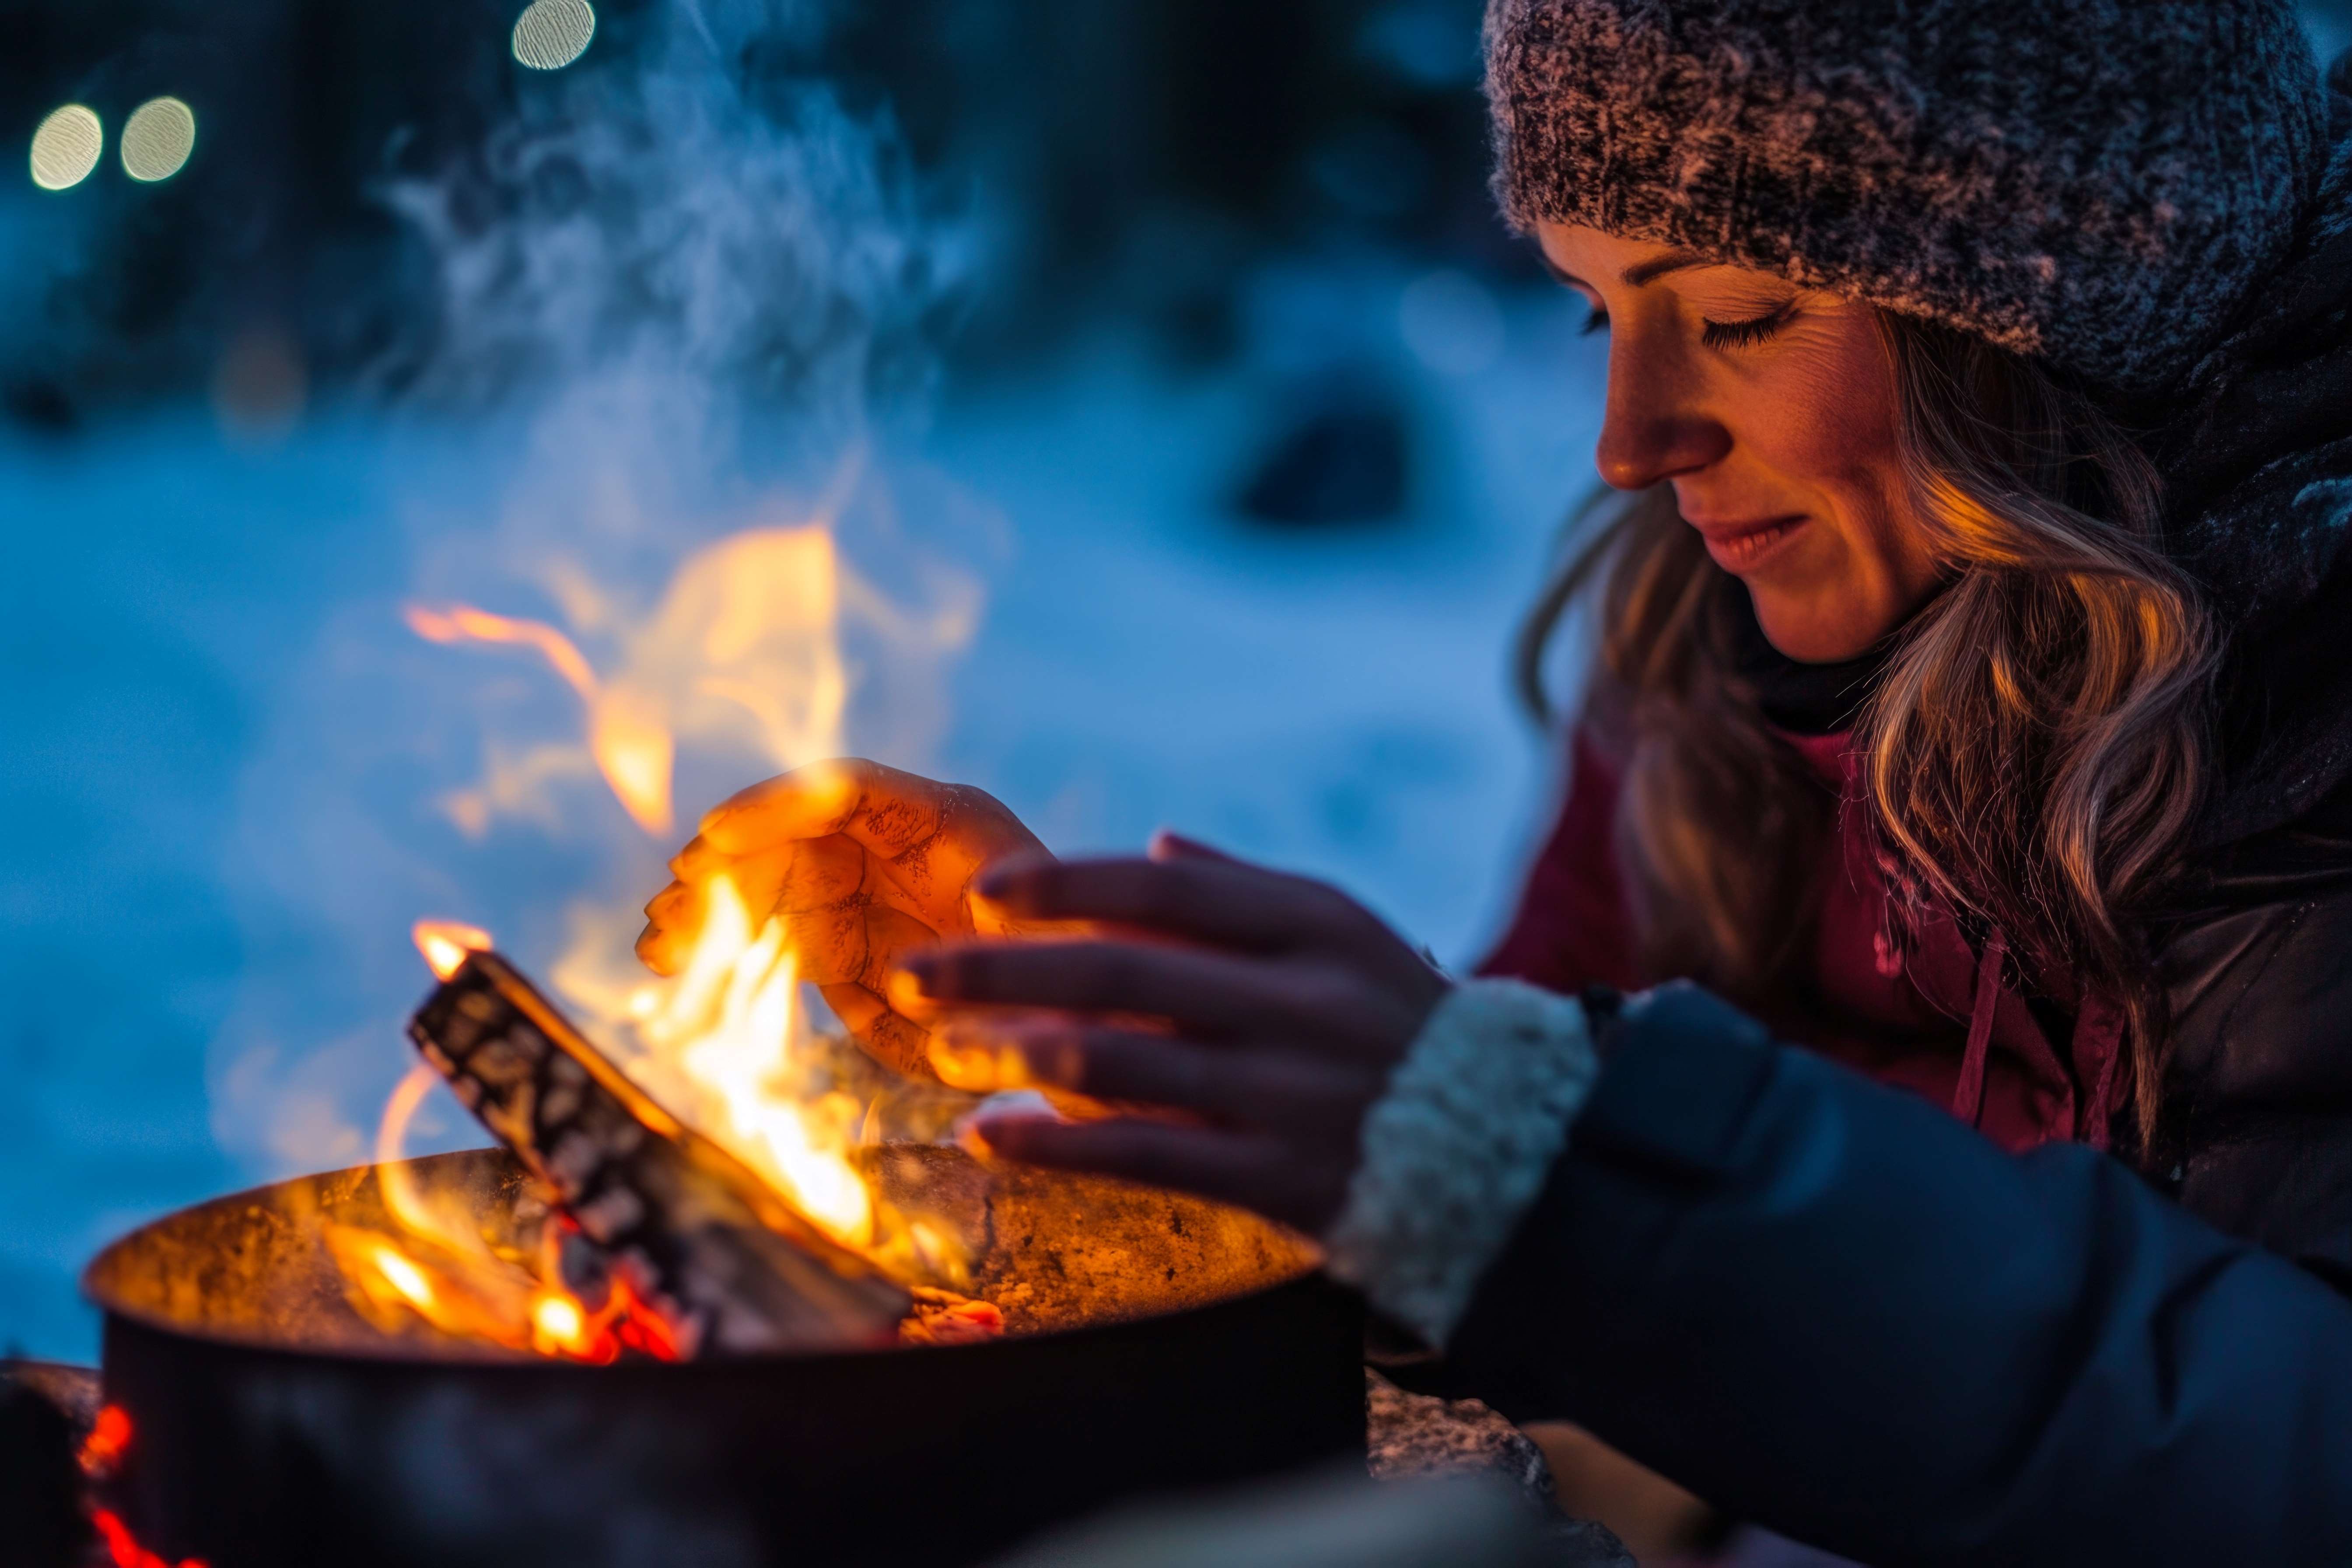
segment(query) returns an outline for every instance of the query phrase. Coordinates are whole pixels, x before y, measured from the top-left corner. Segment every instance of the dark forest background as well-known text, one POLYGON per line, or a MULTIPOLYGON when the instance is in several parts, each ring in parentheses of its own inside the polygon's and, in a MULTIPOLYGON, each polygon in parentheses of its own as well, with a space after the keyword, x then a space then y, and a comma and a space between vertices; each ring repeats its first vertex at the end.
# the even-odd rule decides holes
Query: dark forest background
MULTIPOLYGON (((1173 362, 1212 363, 1232 345, 1235 282, 1269 253, 1375 247, 1523 282, 1530 272, 1486 203, 1475 0, 861 0, 841 7, 828 37, 744 60, 746 73, 825 71, 855 107, 886 114, 930 203, 952 219, 982 216, 992 248, 987 285, 954 299, 943 337, 965 371, 983 374, 1053 350, 1107 314, 1141 322, 1173 362)), ((390 178, 446 171, 522 95, 549 86, 488 47, 513 21, 508 0, 419 0, 383 6, 341 0, 124 0, 100 6, 10 0, 0 13, 0 123, 16 147, 55 104, 82 100, 115 125, 144 98, 169 91, 202 106, 199 154, 182 175, 155 187, 99 178, 70 193, 78 221, 37 278, 19 273, 0 332, 0 406, 17 426, 63 434, 106 413, 201 389, 225 343, 258 321, 298 339, 316 392, 391 362, 431 330, 419 256, 377 194, 390 178)), ((582 69, 627 70, 655 0, 600 0, 598 37, 582 69)))

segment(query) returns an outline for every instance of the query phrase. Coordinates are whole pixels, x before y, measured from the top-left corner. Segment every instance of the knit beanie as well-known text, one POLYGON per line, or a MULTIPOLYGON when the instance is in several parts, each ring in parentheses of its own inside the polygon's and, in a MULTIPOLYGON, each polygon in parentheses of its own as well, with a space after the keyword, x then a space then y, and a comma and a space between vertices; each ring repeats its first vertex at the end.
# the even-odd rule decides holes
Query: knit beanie
POLYGON ((2293 244, 2326 160, 2326 101, 2309 45, 2288 0, 1489 0, 1486 38, 1500 200, 1516 227, 1550 220, 1681 247, 1972 332, 2094 384, 2135 395, 2163 391, 2192 366, 2293 244))

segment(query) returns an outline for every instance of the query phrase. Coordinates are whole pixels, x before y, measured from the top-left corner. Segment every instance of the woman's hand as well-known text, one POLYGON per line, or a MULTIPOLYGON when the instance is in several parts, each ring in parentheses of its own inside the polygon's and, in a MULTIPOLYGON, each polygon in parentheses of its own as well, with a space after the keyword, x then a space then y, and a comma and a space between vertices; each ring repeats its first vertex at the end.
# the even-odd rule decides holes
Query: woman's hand
POLYGON ((646 905, 648 922, 636 945, 639 957, 659 974, 677 973, 702 928, 712 881, 726 876, 744 900, 756 928, 772 915, 783 920, 803 978, 818 984, 827 1002, 870 1055, 900 1071, 929 1076, 925 1033, 886 1000, 887 978, 904 952, 947 939, 1012 933, 1012 927, 972 899, 972 881, 982 868, 1008 855, 1045 856, 1039 841, 1002 804, 977 789, 938 783, 854 758, 813 764, 746 790, 715 808, 670 866, 676 879, 646 905))
POLYGON ((975 1089, 1037 1086, 1188 1112, 1182 1121, 1124 1119, 1066 1123, 1034 1116, 997 1115, 974 1130, 995 1152, 1034 1163, 1097 1172, 1242 1204, 1315 1235, 1338 1215, 1358 1161, 1360 1126, 1450 982, 1365 909, 1325 885, 1237 862, 1164 835, 1148 858, 1063 863, 1034 856, 990 868, 976 884, 983 903, 1008 923, 1095 921, 1100 932, 1087 940, 957 943, 908 955, 890 993, 900 1012, 933 1025, 932 1060, 947 1082, 975 1089))

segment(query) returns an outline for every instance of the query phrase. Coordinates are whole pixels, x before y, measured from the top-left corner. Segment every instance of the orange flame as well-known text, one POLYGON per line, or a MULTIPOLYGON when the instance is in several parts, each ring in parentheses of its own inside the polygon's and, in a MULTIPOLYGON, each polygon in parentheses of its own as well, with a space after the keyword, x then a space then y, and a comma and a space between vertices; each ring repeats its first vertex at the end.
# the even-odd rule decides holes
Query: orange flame
MULTIPOLYGON (((672 832, 674 777, 680 743, 785 770, 839 753, 851 674, 839 637, 844 613, 881 626, 891 641, 951 647, 971 634, 970 605, 947 608, 935 626, 901 615, 842 564, 826 526, 753 528, 716 542, 685 561, 650 613, 638 616, 564 563, 551 563, 548 581, 567 626, 611 659, 601 670, 566 630, 463 605, 407 606, 407 626, 434 644, 518 647, 540 658, 577 694, 586 719, 578 741, 505 755, 491 748, 483 783, 444 798, 443 806, 467 835, 480 837, 496 813, 552 813, 546 788, 594 769, 639 826, 657 837, 672 832)), ((618 924, 589 916, 550 978, 624 1047, 623 1063, 658 1100, 740 1156, 822 1230, 898 1272, 956 1277, 962 1262, 953 1240, 910 1221, 870 1193, 852 1155, 871 1124, 870 1111, 813 1052, 798 1005, 798 973, 782 926, 720 881, 690 960, 676 982, 647 984, 618 924)), ((490 1253, 470 1215, 436 1213, 398 1164, 401 1134, 433 1080, 404 1081, 388 1107, 378 1151, 379 1185, 399 1237, 361 1231, 331 1239, 359 1300, 388 1320, 411 1318, 541 1354, 605 1360, 625 1349, 674 1358, 681 1351, 670 1326, 615 1277, 608 1302, 593 1310, 562 1288, 562 1272, 551 1256, 533 1271, 490 1253)), ((489 938, 468 928, 427 921, 415 934, 429 963, 446 979, 489 938)))
POLYGON ((666 837, 674 827, 672 790, 676 746, 667 724, 643 695, 626 687, 606 687, 574 643, 557 629, 542 623, 503 616, 462 605, 438 609, 411 605, 403 612, 409 627, 425 640, 446 645, 472 642, 524 647, 536 650, 577 693, 589 712, 590 752, 616 798, 646 833, 666 837))
POLYGON ((720 875, 710 883, 705 921, 679 978, 668 987, 646 986, 634 998, 638 1035, 654 1049, 657 1072, 678 1081, 698 1102, 705 1130, 732 1148, 822 1229, 848 1247, 873 1252, 878 1247, 877 1211, 862 1176, 848 1158, 865 1109, 845 1094, 803 1100, 790 1080, 791 1052, 800 1037, 796 966, 781 920, 758 927, 732 879, 720 875))
POLYGON ((413 1317, 451 1334, 556 1358, 602 1363, 616 1360, 624 1348, 674 1360, 679 1353, 675 1333, 617 1278, 605 1306, 593 1311, 559 1283, 562 1271, 551 1245, 545 1247, 536 1273, 492 1251, 468 1215, 437 1210, 419 1188, 404 1157, 406 1131, 422 1101, 440 1079, 434 1068, 420 1063, 404 1079, 387 1102, 375 1144, 377 1186, 396 1235, 356 1226, 330 1225, 324 1239, 366 1315, 389 1331, 413 1317))
POLYGON ((453 921, 428 920, 417 921, 412 929, 412 940, 436 977, 445 982, 453 978, 470 952, 492 951, 494 940, 481 928, 453 921))

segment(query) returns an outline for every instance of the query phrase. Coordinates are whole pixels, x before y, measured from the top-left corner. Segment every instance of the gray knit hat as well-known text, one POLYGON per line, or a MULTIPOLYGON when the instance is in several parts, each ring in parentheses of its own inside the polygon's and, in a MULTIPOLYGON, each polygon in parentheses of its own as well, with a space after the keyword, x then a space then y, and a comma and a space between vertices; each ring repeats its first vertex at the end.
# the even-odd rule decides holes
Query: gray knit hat
POLYGON ((2308 43, 2287 0, 1488 0, 1488 89, 1498 149, 1497 193, 1516 226, 1554 220, 1685 247, 1974 332, 2099 384, 2142 394, 2171 384, 2217 339, 2250 289, 2286 253, 2326 159, 2326 101, 2308 43))

